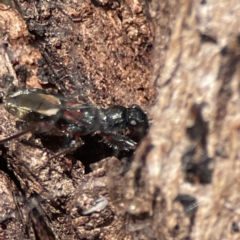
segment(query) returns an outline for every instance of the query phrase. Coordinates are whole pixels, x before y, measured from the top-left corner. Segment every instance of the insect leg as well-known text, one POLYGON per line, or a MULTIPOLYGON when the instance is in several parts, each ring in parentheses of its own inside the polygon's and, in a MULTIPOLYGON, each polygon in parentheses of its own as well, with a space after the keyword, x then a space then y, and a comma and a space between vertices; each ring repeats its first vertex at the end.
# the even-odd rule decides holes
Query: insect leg
POLYGON ((83 145, 83 143, 81 139, 82 138, 77 138, 79 139, 72 140, 68 146, 62 150, 58 152, 49 158, 48 160, 50 160, 54 158, 56 158, 62 155, 66 155, 64 154, 70 153, 77 149, 78 148, 83 145))
POLYGON ((20 131, 17 133, 9 137, 5 138, 1 140, 0 139, 0 144, 2 144, 14 139, 19 138, 19 137, 24 135, 30 132, 46 132, 50 131, 53 127, 53 123, 49 122, 39 122, 32 124, 27 128, 24 130, 20 131))
POLYGON ((114 134, 110 134, 102 133, 104 144, 105 142, 108 146, 112 147, 117 150, 125 150, 129 151, 130 150, 134 150, 136 148, 137 144, 136 142, 125 136, 114 134))

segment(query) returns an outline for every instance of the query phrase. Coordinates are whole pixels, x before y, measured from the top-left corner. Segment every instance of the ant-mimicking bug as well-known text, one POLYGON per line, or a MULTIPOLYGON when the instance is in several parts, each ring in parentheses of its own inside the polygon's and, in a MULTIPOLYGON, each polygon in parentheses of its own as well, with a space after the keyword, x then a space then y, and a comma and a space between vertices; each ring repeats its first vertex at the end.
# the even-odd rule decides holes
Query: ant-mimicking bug
POLYGON ((6 97, 4 106, 7 111, 14 116, 31 123, 29 127, 7 138, 0 140, 0 145, 6 142, 19 137, 29 132, 48 133, 55 135, 63 135, 72 139, 70 146, 52 157, 55 157, 70 152, 71 152, 82 145, 81 136, 92 134, 100 134, 105 142, 106 143, 117 150, 135 150, 138 141, 140 141, 147 132, 149 125, 147 116, 138 105, 133 105, 129 108, 123 107, 125 106, 116 105, 106 108, 98 107, 92 104, 86 104, 79 102, 70 101, 63 97, 49 93, 41 89, 19 90, 13 94, 6 97))

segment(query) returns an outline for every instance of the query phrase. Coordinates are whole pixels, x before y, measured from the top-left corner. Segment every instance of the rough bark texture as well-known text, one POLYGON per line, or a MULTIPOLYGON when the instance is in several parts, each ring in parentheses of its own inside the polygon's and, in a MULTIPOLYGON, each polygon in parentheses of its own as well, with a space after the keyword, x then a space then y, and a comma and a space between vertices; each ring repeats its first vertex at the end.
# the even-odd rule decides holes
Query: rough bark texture
MULTIPOLYGON (((81 99, 105 106, 120 104, 126 106, 136 103, 146 109, 154 100, 154 86, 157 90, 156 100, 149 113, 153 121, 148 135, 136 151, 132 164, 128 170, 129 155, 120 161, 113 157, 105 158, 112 154, 95 140, 90 137, 83 140, 88 147, 84 146, 74 155, 48 161, 48 157, 61 146, 57 137, 52 144, 50 136, 39 138, 30 134, 20 140, 14 140, 2 146, 0 207, 1 221, 0 235, 2 239, 109 239, 240 239, 240 231, 238 210, 239 200, 239 134, 240 118, 239 75, 240 45, 239 41, 240 5, 237 0, 225 1, 156 0, 149 3, 134 1, 58 1, 54 2, 16 1, 19 14, 15 9, 0 5, 0 28, 1 44, 0 61, 1 93, 3 97, 8 84, 13 82, 18 88, 33 87, 50 88, 76 100, 81 99), (100 212, 85 216, 80 215, 78 209, 88 210, 99 196, 105 196, 109 201, 108 206, 100 212), (96 162, 87 167, 86 161, 96 162), (93 148, 96 149, 96 156, 91 154, 93 148), (153 35, 155 40, 152 52, 153 35)), ((1 139, 15 132, 16 119, 9 115, 1 106, 1 139)))
MULTIPOLYGON (((152 7, 153 15, 166 9, 177 9, 174 25, 165 58, 165 66, 161 72, 161 62, 158 53, 155 54, 154 70, 160 69, 161 77, 155 76, 158 93, 157 101, 152 110, 154 120, 148 136, 137 153, 131 170, 127 173, 125 198, 129 204, 128 211, 135 217, 145 213, 149 213, 148 224, 141 224, 137 231, 133 234, 136 238, 177 239, 239 239, 239 216, 238 212, 239 200, 239 116, 240 104, 239 89, 239 13, 239 1, 211 1, 179 1, 178 5, 173 1, 162 1, 152 7)), ((162 24, 156 24, 156 40, 160 38, 162 24)), ((145 216, 142 223, 147 221, 145 216)))

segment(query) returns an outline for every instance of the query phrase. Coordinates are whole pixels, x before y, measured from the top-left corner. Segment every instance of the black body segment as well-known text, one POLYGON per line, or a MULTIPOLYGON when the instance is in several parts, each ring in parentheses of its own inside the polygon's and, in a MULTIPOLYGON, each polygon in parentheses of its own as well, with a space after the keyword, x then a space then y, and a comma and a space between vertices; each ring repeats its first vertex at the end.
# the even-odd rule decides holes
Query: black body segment
MULTIPOLYGON (((91 104, 86 104, 78 102, 74 102, 60 96, 52 94, 40 89, 29 89, 24 91, 19 91, 7 97, 5 101, 5 109, 11 114, 16 117, 31 123, 32 121, 34 123, 27 129, 22 131, 11 137, 0 140, 0 144, 6 142, 29 132, 49 132, 54 135, 64 135, 74 139, 71 148, 71 152, 82 144, 80 136, 91 134, 100 134, 105 142, 110 146, 118 150, 128 150, 135 149, 137 144, 146 134, 149 128, 148 117, 138 105, 133 105, 129 108, 123 107, 125 106, 116 105, 105 109, 91 104)), ((63 153, 67 153, 65 149, 63 153)))

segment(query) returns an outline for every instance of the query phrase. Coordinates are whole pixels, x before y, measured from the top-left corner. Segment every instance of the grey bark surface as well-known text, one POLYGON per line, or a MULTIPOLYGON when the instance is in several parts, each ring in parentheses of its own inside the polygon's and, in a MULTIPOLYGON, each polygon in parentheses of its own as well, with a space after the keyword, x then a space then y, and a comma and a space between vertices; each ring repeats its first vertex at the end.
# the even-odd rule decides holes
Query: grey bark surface
MULTIPOLYGON (((42 88, 52 92, 61 94, 69 100, 79 101, 104 107, 115 105, 122 105, 128 107, 134 104, 138 104, 145 109, 154 99, 154 89, 149 83, 153 37, 149 20, 144 6, 139 2, 128 1, 124 2, 108 1, 100 2, 82 1, 5 1, 0 7, 0 31, 1 46, 0 63, 1 97, 6 96, 8 87, 13 84, 16 89, 35 88, 42 88)), ((125 221, 127 217, 123 208, 118 208, 121 198, 121 177, 128 167, 131 156, 127 156, 123 161, 110 157, 113 150, 107 149, 100 140, 90 136, 84 139, 85 144, 76 153, 49 160, 50 156, 59 151, 63 146, 63 139, 49 135, 39 137, 32 134, 28 134, 18 139, 11 141, 1 146, 2 156, 0 163, 3 189, 0 197, 1 223, 0 239, 129 239, 130 235, 125 229, 125 221), (102 209, 92 210, 97 199, 107 199, 107 206, 102 209), (5 187, 9 180, 11 187, 5 187)), ((7 112, 1 103, 0 115, 1 129, 1 139, 9 136, 26 126, 7 112)))
MULTIPOLYGON (((239 239, 239 216, 238 212, 239 200, 239 115, 240 106, 239 85, 239 1, 216 1, 178 1, 162 1, 153 5, 153 16, 157 16, 158 11, 164 11, 163 6, 176 14, 171 36, 168 43, 168 49, 164 57, 165 61, 163 69, 157 52, 155 55, 154 70, 161 73, 153 76, 157 89, 157 101, 152 109, 153 123, 147 137, 140 147, 126 179, 125 201, 129 203, 128 211, 137 216, 144 213, 149 213, 148 225, 142 224, 142 229, 135 232, 135 238, 156 239, 239 239)), ((157 42, 161 37, 162 24, 156 24, 157 28, 155 38, 157 42)), ((164 26, 163 32, 168 27, 164 26)), ((161 47, 155 45, 155 49, 161 47)))

